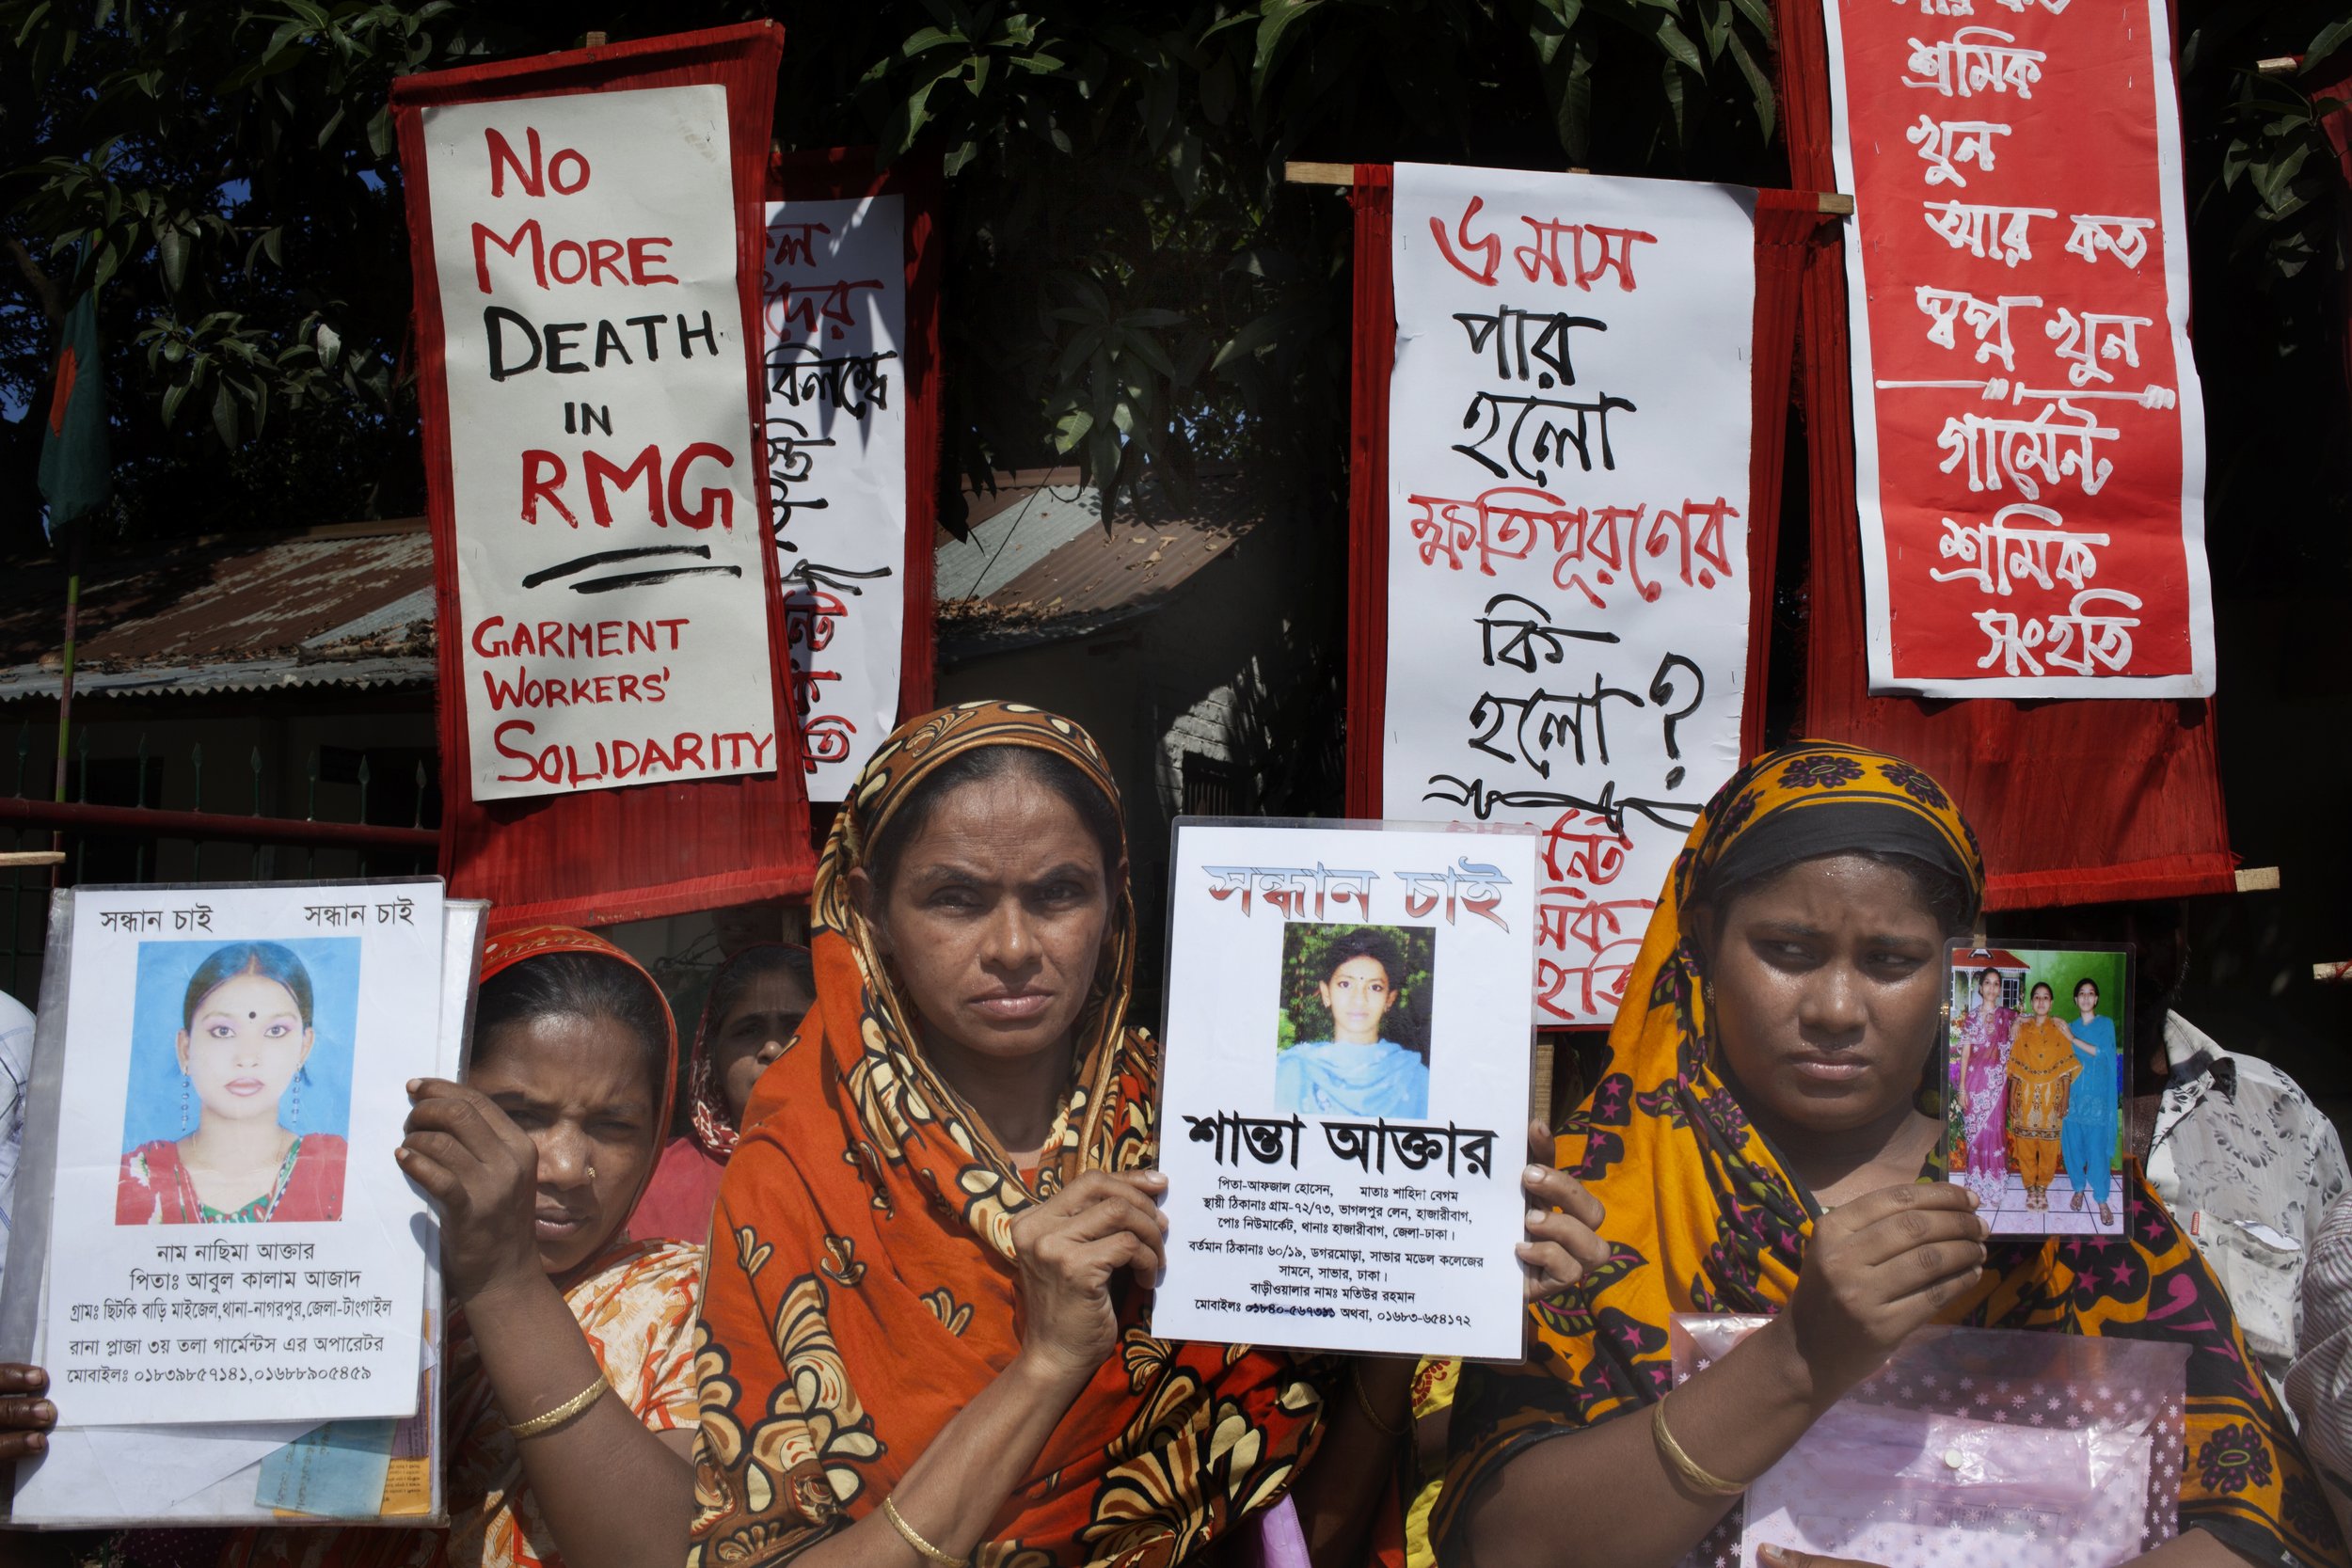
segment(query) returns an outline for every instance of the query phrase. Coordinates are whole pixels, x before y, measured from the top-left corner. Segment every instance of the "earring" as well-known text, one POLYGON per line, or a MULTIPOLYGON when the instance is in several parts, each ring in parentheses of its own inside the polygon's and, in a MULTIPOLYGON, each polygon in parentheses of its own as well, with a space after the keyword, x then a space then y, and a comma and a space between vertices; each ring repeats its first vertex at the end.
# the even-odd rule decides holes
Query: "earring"
POLYGON ((596 1178, 596 1171, 592 1162, 586 1165, 587 1179, 593 1183, 596 1178))
POLYGON ((292 1083, 292 1092, 289 1112, 289 1119, 298 1122, 301 1115, 301 1092, 307 1072, 307 1066, 299 1069, 292 1083))
POLYGON ((192 1077, 183 1069, 180 1123, 180 1132, 183 1137, 192 1130, 191 1110, 192 1077))

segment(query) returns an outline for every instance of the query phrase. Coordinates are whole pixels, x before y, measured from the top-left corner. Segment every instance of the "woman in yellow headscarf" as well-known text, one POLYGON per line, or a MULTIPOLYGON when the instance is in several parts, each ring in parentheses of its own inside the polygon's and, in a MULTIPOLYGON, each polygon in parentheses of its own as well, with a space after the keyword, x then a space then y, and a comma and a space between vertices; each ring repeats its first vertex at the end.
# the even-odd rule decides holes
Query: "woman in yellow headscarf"
POLYGON ((1466 1367, 1452 1419, 1450 1472, 1433 1527, 1440 1562, 1479 1568, 1664 1567, 1728 1521, 1742 1491, 1914 1330, 1935 1322, 2187 1343, 2185 1455, 2177 1489, 2180 1535, 2149 1557, 2166 1564, 2346 1564, 2334 1520, 2210 1272, 2136 1171, 2126 1175, 2127 1236, 1988 1240, 1966 1187, 1932 1180, 1942 1125, 1917 1109, 1923 1085, 1941 1085, 1943 946, 1974 923, 1985 875, 1975 837, 1936 782, 1899 758, 1809 741, 1756 760, 1723 786, 1693 827, 1660 900, 1611 1037, 1609 1065, 1558 1142, 1557 1160, 1603 1201, 1610 1259, 1559 1303, 1531 1307, 1539 1345, 1524 1368, 1466 1367), (1688 1312, 1771 1314, 1773 1322, 1679 1386, 1671 1383, 1668 1320, 1688 1312))
POLYGON ((2030 990, 2030 1015, 2019 1022, 2012 1040, 2008 1071, 2008 1133, 2024 1183, 2028 1210, 2047 1210, 2049 1187, 2059 1167, 2061 1133, 2068 1108, 2070 1087, 2084 1069, 2067 1028, 2051 1015, 2056 992, 2047 982, 2036 982, 2030 990))

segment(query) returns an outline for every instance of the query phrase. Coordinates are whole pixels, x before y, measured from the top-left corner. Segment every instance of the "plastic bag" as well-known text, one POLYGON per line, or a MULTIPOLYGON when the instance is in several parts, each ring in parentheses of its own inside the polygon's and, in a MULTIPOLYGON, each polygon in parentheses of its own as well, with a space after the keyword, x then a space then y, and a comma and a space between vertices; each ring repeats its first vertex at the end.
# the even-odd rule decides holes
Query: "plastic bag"
MULTIPOLYGON (((2177 1497, 2183 1456, 2186 1345, 2045 1333, 1936 1326, 1911 1338, 1883 1369, 1829 1409, 1691 1557, 1701 1568, 1754 1568, 1765 1544, 1899 1568, 2101 1568, 2133 1560, 2177 1533, 2177 1497)), ((1677 1383, 1705 1368, 1769 1318, 1679 1315, 1669 1330, 1677 1383)))

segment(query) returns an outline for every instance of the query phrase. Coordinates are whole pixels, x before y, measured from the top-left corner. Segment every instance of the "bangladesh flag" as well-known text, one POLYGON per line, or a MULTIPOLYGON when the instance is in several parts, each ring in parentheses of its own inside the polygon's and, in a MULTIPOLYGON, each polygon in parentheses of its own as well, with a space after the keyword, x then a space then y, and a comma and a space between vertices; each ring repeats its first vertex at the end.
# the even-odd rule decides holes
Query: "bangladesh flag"
POLYGON ((93 293, 84 292, 63 320, 47 429, 38 469, 38 485, 49 503, 49 532, 54 543, 72 522, 102 508, 109 496, 111 475, 107 422, 93 293))

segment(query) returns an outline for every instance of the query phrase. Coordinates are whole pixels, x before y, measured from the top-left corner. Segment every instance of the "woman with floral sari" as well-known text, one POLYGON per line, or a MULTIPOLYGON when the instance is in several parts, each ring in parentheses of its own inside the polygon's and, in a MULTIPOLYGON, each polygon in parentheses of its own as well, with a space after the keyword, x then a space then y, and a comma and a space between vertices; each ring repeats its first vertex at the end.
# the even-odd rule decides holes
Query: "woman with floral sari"
MULTIPOLYGON (((1152 1338, 1142 1324, 1164 1246, 1156 1158, 1157 1046, 1125 1020, 1135 937, 1116 788, 1095 742, 1070 721, 1013 705, 975 702, 912 721, 879 749, 835 820, 813 893, 818 1006, 757 1086, 720 1192, 699 1346, 703 1408, 691 1562, 703 1568, 795 1561, 811 1568, 1079 1568, 1083 1563, 1163 1568, 1249 1544, 1328 1564, 1362 1562, 1367 1534, 1393 1545, 1394 1517, 1373 1526, 1400 1452, 1412 1362, 1348 1362, 1152 1338)), ((1589 1199, 1571 1180, 1545 1171, 1529 1184, 1531 1290, 1563 1288, 1598 1250, 1589 1199)))
POLYGON ((628 1242, 624 1225, 649 1177, 669 1113, 675 1057, 675 1023, 654 979, 618 948, 583 930, 540 926, 500 934, 486 943, 467 1084, 416 1080, 400 1164, 431 1196, 442 1220, 444 1274, 452 1302, 444 1405, 448 1529, 271 1528, 242 1532, 223 1557, 223 1568, 637 1568, 675 1561, 689 1514, 694 1397, 690 1333, 702 1268, 698 1246, 628 1242))
MULTIPOLYGON (((2146 1557, 2151 1564, 2346 1564, 2328 1507, 2208 1269, 2136 1170, 2125 1177, 2126 1236, 1989 1240, 1967 1187, 1934 1179, 1941 1124, 1917 1111, 1921 1085, 1937 1083, 1945 942, 1973 924, 1985 876, 1974 835, 1935 781, 1898 758, 1808 741, 1754 761, 1720 789, 1692 831, 1659 902, 1610 1040, 1609 1064, 1558 1142, 1557 1159, 1603 1200, 1610 1259, 1560 1304, 1531 1307, 1540 1346, 1524 1368, 1466 1367, 1452 1420, 1450 1471, 1433 1527, 1441 1563, 1486 1568, 1560 1568, 1571 1562, 1664 1568, 1737 1515, 1740 1495, 1915 1329, 1941 1323, 2186 1343, 2185 1449, 2178 1488, 2178 1536, 2146 1557), (1672 1382, 1668 1321, 1690 1312, 1770 1314, 1771 1323, 1678 1386, 1672 1382)), ((1773 1548, 1761 1556, 1773 1568, 1817 1560, 1773 1548)))

